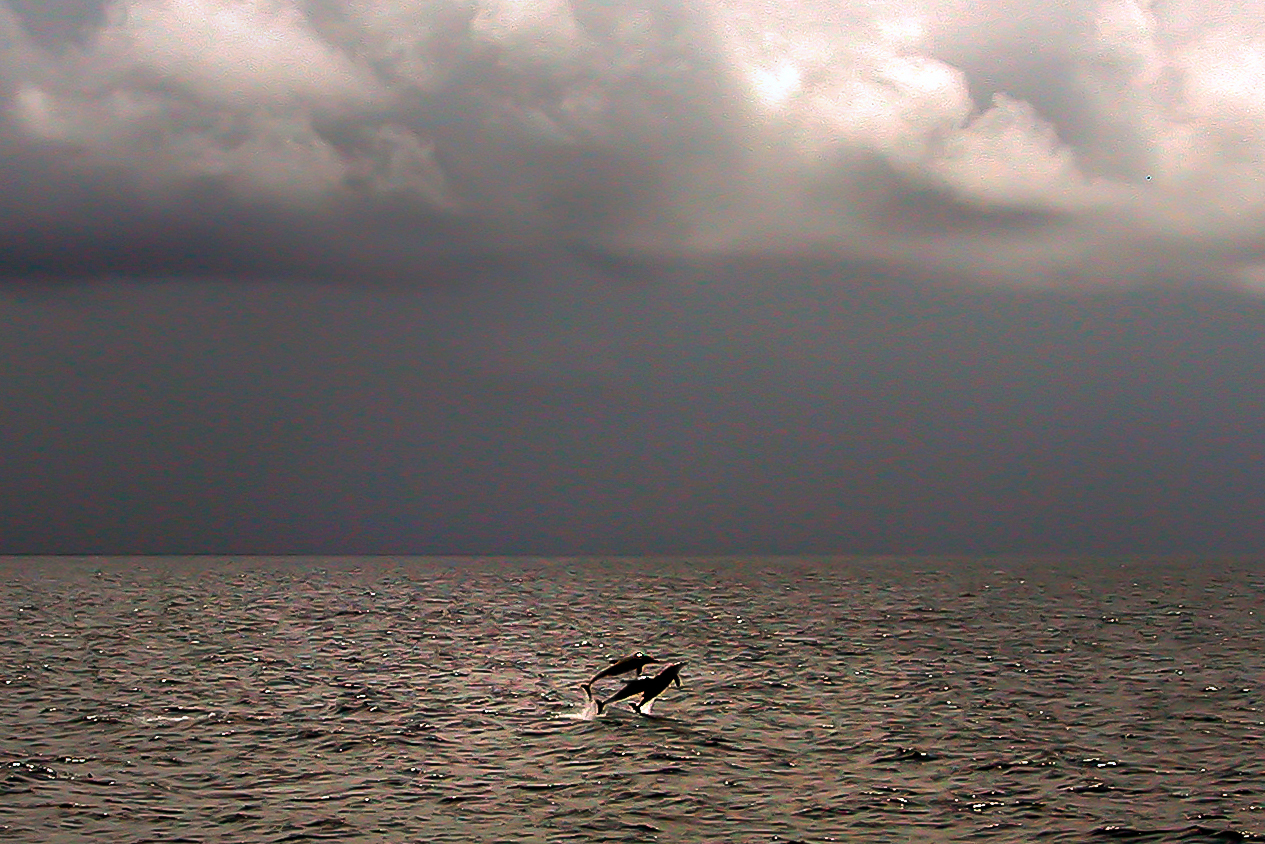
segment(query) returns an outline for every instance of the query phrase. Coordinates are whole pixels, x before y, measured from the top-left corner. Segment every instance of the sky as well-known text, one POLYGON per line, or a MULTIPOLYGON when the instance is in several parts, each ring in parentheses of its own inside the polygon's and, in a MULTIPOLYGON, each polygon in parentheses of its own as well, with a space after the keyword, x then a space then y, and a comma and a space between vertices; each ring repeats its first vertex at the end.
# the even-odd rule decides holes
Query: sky
POLYGON ((467 554, 943 553, 1252 554, 1265 549, 1265 78, 1265 5, 1244 0, 876 0, 872 2, 664 0, 0 0, 0 553, 467 554))

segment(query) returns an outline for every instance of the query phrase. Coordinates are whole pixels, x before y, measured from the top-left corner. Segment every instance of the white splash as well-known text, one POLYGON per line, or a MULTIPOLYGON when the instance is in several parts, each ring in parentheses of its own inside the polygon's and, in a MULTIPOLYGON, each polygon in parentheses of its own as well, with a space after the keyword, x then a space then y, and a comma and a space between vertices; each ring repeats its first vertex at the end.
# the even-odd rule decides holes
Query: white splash
POLYGON ((591 721, 595 719, 598 713, 596 699, 589 698, 582 705, 575 708, 568 712, 562 714, 560 717, 574 720, 591 721))

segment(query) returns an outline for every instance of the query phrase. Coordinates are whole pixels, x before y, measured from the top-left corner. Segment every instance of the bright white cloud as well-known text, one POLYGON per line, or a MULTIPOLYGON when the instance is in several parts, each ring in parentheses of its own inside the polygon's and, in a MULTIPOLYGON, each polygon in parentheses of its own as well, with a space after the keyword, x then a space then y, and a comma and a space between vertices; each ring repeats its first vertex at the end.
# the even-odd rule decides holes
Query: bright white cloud
POLYGON ((987 111, 953 128, 931 159, 931 167, 964 196, 983 205, 1035 207, 1069 210, 1092 197, 1084 178, 1078 170, 1072 150, 1060 143, 1051 126, 1040 118, 1029 104, 999 94, 987 111))
POLYGON ((4 0, 0 0, 0 86, 11 141, 74 150, 74 167, 127 174, 154 202, 210 178, 240 196, 302 208, 377 198, 536 237, 641 252, 835 251, 846 257, 903 259, 998 280, 1142 281, 1158 271, 1154 254, 1231 278, 1258 277, 1265 192, 1265 10, 1250 2, 1099 0, 1061 2, 937 0, 769 3, 758 0, 615 2, 608 0, 328 0, 115 0, 95 37, 60 50, 34 47, 4 0))
POLYGON ((115 6, 111 22, 96 44, 102 60, 122 74, 150 74, 213 102, 248 107, 259 104, 290 104, 298 100, 319 107, 366 100, 375 94, 372 77, 337 48, 318 37, 295 0, 125 0, 115 6))

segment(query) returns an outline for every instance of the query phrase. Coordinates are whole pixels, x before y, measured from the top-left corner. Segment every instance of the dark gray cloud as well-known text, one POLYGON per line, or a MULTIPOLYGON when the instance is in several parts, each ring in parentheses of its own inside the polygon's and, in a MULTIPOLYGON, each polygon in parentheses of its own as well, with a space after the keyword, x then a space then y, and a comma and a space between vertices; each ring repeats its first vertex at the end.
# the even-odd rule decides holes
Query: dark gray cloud
POLYGON ((832 262, 765 261, 687 272, 653 284, 613 286, 567 264, 525 279, 494 272, 456 286, 403 292, 285 284, 181 283, 77 286, 49 297, 5 302, 0 414, 5 437, 4 546, 8 551, 453 552, 1033 551, 1242 553, 1260 549, 1265 456, 1259 344, 1265 329, 1265 308, 1223 292, 1155 290, 1108 294, 1001 293, 843 272, 832 262))
POLYGON ((94 31, 104 24, 107 0, 59 0, 55 2, 43 2, 39 0, 9 0, 8 6, 27 37, 41 47, 56 51, 72 45, 80 45, 91 36, 94 31))

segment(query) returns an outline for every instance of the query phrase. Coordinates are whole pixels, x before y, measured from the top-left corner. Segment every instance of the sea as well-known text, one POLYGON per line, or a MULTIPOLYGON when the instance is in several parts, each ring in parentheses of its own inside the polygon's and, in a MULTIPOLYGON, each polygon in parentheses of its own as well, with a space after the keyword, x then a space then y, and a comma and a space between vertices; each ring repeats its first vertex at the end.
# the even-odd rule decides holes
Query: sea
MULTIPOLYGON (((0 841, 7 842, 610 842, 1229 842, 1265 840, 1265 563, 1255 560, 875 557, 807 558, 25 558, 0 558, 0 841), (612 661, 637 651, 685 666, 645 715, 618 701, 597 714, 579 685, 612 661)), ((599 679, 593 693, 610 698, 630 676, 599 679)))

